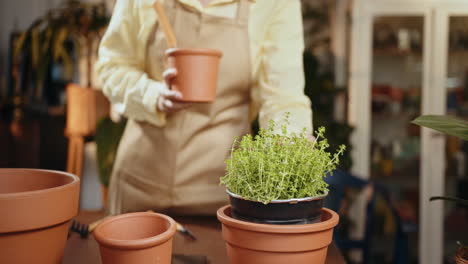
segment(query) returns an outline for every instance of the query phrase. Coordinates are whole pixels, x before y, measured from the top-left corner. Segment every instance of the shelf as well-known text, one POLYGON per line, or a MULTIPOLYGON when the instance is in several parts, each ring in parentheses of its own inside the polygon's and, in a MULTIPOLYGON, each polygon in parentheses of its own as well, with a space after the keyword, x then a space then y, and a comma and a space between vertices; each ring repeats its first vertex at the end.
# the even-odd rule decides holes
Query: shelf
POLYGON ((420 173, 419 169, 420 163, 420 157, 416 157, 403 161, 398 167, 394 167, 393 170, 390 174, 386 175, 382 172, 378 172, 372 169, 371 175, 371 179, 378 183, 391 187, 399 187, 402 189, 419 189, 419 178, 420 173))
POLYGON ((402 50, 397 48, 380 48, 378 49, 373 49, 373 55, 378 56, 411 56, 420 57, 422 56, 422 52, 420 51, 402 50))
POLYGON ((403 189, 410 189, 414 190, 419 188, 419 176, 417 175, 412 175, 398 176, 394 174, 393 174, 389 176, 384 176, 374 177, 374 175, 371 179, 375 181, 377 183, 386 186, 390 187, 388 188, 397 187, 403 189))
MULTIPOLYGON (((422 57, 422 51, 403 50, 396 48, 383 48, 381 49, 373 49, 373 55, 378 56, 400 56, 398 57, 406 56, 422 57)), ((468 50, 462 50, 450 51, 450 47, 449 49, 448 56, 451 57, 456 57, 464 55, 468 55, 468 50)))

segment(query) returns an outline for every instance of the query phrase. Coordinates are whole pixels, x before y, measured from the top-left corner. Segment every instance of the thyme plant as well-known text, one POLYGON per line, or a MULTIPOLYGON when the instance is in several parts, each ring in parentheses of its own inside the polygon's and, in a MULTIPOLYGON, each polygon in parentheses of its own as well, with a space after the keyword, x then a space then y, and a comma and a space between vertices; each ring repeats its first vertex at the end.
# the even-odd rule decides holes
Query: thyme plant
POLYGON ((221 184, 225 185, 229 191, 250 200, 258 201, 266 204, 274 200, 301 198, 323 195, 328 192, 328 186, 323 179, 325 175, 335 169, 340 157, 345 150, 345 146, 341 145, 337 152, 333 154, 327 151, 329 144, 324 136, 325 128, 321 126, 316 132, 316 140, 310 141, 305 130, 297 134, 287 134, 286 124, 282 126, 281 133, 274 133, 275 127, 275 122, 271 120, 268 128, 260 130, 255 137, 249 134, 244 136, 240 139, 236 138, 232 146, 230 157, 226 160, 227 172, 225 176, 221 177, 221 184))

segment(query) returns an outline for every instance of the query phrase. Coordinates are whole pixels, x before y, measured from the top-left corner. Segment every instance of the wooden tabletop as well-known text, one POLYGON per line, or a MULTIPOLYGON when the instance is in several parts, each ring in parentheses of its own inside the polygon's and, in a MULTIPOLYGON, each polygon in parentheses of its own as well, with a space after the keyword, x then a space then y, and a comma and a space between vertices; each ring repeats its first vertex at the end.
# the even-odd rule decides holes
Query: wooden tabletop
MULTIPOLYGON (((221 235, 221 225, 215 217, 172 217, 177 221, 187 228, 198 238, 195 242, 178 233, 174 238, 174 242, 173 253, 194 256, 207 256, 209 263, 217 264, 228 264, 224 242, 221 235)), ((101 264, 98 245, 91 234, 87 239, 81 239, 78 234, 74 233, 68 238, 63 264, 101 264)), ((101 212, 82 211, 75 219, 81 223, 88 224, 103 217, 105 213, 101 212)), ((344 264, 345 261, 333 243, 328 249, 327 264, 344 264)))

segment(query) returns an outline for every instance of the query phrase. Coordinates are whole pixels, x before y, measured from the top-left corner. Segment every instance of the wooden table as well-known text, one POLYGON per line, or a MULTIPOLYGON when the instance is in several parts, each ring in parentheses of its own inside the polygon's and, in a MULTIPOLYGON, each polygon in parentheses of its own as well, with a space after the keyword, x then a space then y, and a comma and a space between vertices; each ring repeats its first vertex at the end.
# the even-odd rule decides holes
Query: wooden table
MULTIPOLYGON (((177 233, 174 239, 174 244, 173 253, 176 254, 207 256, 209 263, 218 264, 223 264, 228 263, 226 253, 224 242, 221 233, 221 225, 215 217, 174 217, 174 219, 189 229, 197 238, 196 242, 186 238, 179 233, 177 233)), ((100 264, 99 246, 91 234, 87 239, 81 239, 78 234, 73 233, 68 240, 65 253, 63 264, 100 264)), ((345 261, 333 243, 328 249, 327 264, 344 264, 345 261)), ((87 211, 80 213, 75 219, 83 223, 88 224, 104 216, 103 212, 91 212, 87 211)))

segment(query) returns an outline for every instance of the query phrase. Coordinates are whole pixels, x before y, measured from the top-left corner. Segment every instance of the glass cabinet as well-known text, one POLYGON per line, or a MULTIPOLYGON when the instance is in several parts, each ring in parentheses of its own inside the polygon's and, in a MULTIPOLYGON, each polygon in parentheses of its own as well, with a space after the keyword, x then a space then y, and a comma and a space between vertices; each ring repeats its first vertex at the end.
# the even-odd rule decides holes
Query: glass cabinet
POLYGON ((349 119, 355 130, 353 137, 353 173, 382 185, 390 191, 409 243, 408 261, 416 261, 420 263, 441 263, 453 256, 457 240, 468 237, 467 211, 452 204, 436 201, 430 202, 429 197, 443 195, 464 197, 468 196, 468 143, 411 124, 411 120, 422 114, 451 114, 468 119, 468 1, 452 0, 431 1, 417 0, 358 0, 353 2, 351 33, 349 90, 349 119))
MULTIPOLYGON (((371 120, 370 179, 384 186, 391 193, 394 200, 394 206, 399 212, 402 226, 406 233, 410 248, 418 248, 418 238, 416 232, 419 203, 418 194, 420 173, 419 162, 421 158, 421 137, 419 127, 411 124, 412 120, 421 114, 422 82, 422 70, 423 61, 422 50, 425 43, 422 42, 424 20, 422 16, 376 16, 373 21, 371 93, 371 120)), ((383 220, 381 235, 377 234, 372 240, 386 242, 389 234, 396 233, 385 230, 385 223, 383 220)), ((392 251, 390 247, 380 246, 382 252, 376 252, 376 254, 385 255, 392 251)), ((416 259, 415 252, 410 250, 407 259, 416 259)))
MULTIPOLYGON (((440 68, 441 73, 440 88, 441 96, 444 100, 444 109, 447 114, 452 115, 468 120, 468 12, 465 5, 464 9, 457 5, 441 6, 435 13, 436 19, 439 25, 436 25, 438 33, 443 37, 443 41, 437 43, 436 60, 434 61, 440 68)), ((468 199, 468 142, 459 139, 455 137, 444 136, 445 144, 444 157, 443 161, 445 162, 443 177, 444 195, 468 199)), ((456 242, 459 241, 465 242, 468 237, 468 208, 460 206, 456 204, 445 202, 443 213, 443 241, 444 257, 453 256, 457 246, 456 242)))

